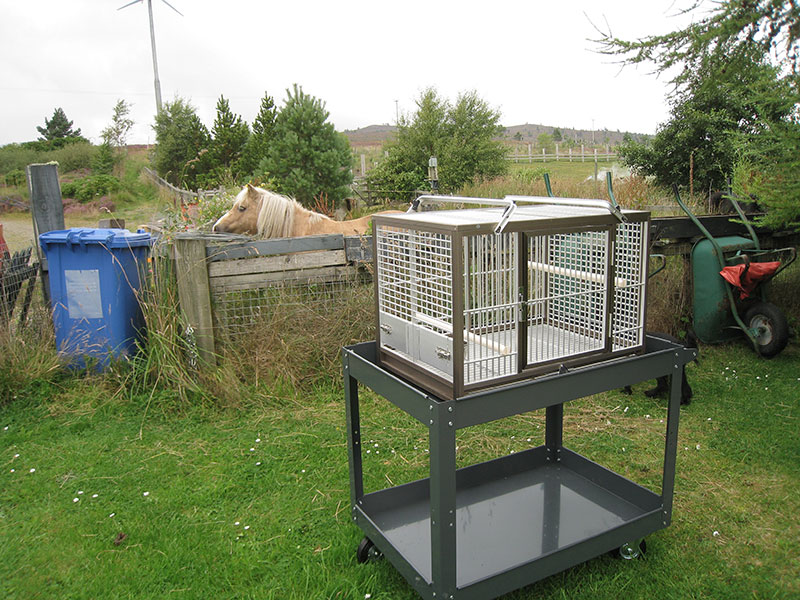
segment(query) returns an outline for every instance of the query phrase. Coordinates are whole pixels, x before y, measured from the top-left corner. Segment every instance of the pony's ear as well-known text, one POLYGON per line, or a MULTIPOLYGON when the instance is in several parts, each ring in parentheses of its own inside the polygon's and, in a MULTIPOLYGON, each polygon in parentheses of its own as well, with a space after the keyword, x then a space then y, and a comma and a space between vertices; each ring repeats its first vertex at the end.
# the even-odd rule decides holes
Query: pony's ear
POLYGON ((250 196, 256 196, 258 195, 257 190, 252 184, 248 183, 246 186, 247 194, 250 196))

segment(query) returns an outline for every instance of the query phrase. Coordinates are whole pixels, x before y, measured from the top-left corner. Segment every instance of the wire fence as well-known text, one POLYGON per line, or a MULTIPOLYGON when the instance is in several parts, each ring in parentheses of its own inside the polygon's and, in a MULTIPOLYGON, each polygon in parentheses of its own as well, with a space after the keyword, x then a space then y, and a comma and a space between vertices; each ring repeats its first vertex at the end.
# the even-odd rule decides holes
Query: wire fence
POLYGON ((38 263, 30 264, 32 248, 28 248, 11 254, 7 251, 3 251, 0 257, 0 325, 7 325, 13 317, 16 309, 19 313, 18 320, 20 324, 24 323, 30 306, 38 271, 38 263))
POLYGON ((368 298, 371 303, 373 286, 368 272, 363 269, 343 275, 334 279, 318 280, 300 277, 266 282, 260 287, 237 290, 219 288, 212 291, 212 302, 218 339, 239 342, 256 328, 274 322, 278 314, 291 310, 297 319, 302 315, 334 319, 348 309, 348 305, 354 297, 368 298))

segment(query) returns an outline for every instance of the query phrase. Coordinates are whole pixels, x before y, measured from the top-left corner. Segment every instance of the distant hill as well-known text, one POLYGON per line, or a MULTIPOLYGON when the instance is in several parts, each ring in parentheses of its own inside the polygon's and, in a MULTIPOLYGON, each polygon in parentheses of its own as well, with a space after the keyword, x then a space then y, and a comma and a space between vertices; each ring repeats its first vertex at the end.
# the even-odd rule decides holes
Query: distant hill
MULTIPOLYGON (((535 124, 525 124, 506 127, 501 139, 511 142, 527 143, 536 144, 539 135, 544 134, 553 135, 557 129, 560 133, 562 140, 566 141, 570 140, 576 143, 590 145, 593 139, 596 145, 616 145, 622 143, 624 137, 627 132, 613 131, 605 129, 592 131, 588 130, 565 128, 535 124)), ((346 130, 342 132, 348 139, 352 147, 381 145, 395 136, 397 128, 391 125, 384 124, 382 125, 372 125, 354 130, 346 130)), ((632 138, 639 141, 648 138, 646 134, 628 133, 632 138)))
POLYGON ((382 144, 395 136, 397 127, 386 124, 384 125, 372 125, 354 130, 346 130, 342 132, 348 139, 351 146, 373 146, 382 144))

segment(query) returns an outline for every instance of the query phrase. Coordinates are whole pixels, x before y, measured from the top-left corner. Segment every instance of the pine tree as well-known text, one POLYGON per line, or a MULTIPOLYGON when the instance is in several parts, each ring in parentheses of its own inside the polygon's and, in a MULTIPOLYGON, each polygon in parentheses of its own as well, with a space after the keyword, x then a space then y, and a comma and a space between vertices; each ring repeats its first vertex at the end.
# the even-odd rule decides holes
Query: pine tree
POLYGON ((227 170, 235 177, 238 173, 241 156, 250 134, 248 125, 242 118, 231 111, 228 100, 221 96, 217 103, 217 114, 212 129, 212 140, 210 150, 212 165, 212 169, 220 173, 227 170))
POLYGON ((287 90, 287 99, 275 122, 274 136, 267 155, 259 167, 260 171, 275 180, 280 191, 291 195, 306 206, 313 206, 315 199, 325 194, 333 203, 344 199, 349 193, 349 185, 352 181, 352 158, 347 139, 335 131, 333 124, 327 121, 329 114, 322 101, 304 92, 296 83, 292 90, 287 90))
POLYGON ((267 155, 270 143, 274 134, 275 123, 278 112, 274 103, 274 99, 266 93, 261 101, 260 109, 252 125, 252 132, 242 153, 241 170, 242 174, 251 175, 255 173, 259 164, 267 155))
POLYGON ((73 121, 68 120, 66 115, 62 108, 59 107, 54 110, 53 116, 49 119, 45 118, 45 126, 41 127, 37 126, 37 131, 41 134, 40 141, 50 141, 71 138, 80 138, 81 134, 81 129, 72 130, 73 121))

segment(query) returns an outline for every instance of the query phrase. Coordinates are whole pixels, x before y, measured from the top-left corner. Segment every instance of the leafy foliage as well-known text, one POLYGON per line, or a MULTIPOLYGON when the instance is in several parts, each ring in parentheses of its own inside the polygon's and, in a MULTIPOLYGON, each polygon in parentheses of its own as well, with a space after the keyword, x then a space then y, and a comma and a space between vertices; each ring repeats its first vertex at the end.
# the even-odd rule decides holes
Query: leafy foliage
MULTIPOLYGON (((598 42, 603 53, 622 57, 624 62, 632 64, 653 63, 660 74, 676 67, 682 67, 672 81, 679 87, 690 81, 694 72, 715 61, 723 71, 727 64, 751 57, 754 45, 760 55, 766 57, 774 54, 786 67, 796 74, 800 49, 800 8, 795 1, 775 0, 729 0, 713 3, 712 9, 685 28, 661 35, 647 36, 633 41, 623 40, 602 32, 598 42)), ((697 2, 685 12, 695 12, 702 3, 697 2)))
POLYGON ((783 120, 772 124, 770 128, 758 133, 744 136, 746 140, 741 146, 740 155, 734 170, 733 191, 741 197, 755 196, 760 202, 767 205, 771 210, 759 221, 766 226, 776 228, 786 227, 800 229, 800 152, 800 127, 795 121, 783 120))
POLYGON ((101 137, 105 143, 115 148, 123 148, 126 144, 127 136, 134 123, 134 121, 128 117, 131 107, 124 99, 119 99, 114 108, 111 124, 101 131, 101 137))
POLYGON ((455 105, 440 97, 434 88, 424 90, 417 102, 417 111, 409 118, 401 117, 396 139, 385 147, 388 154, 368 176, 371 185, 377 189, 394 192, 402 196, 409 196, 426 185, 429 157, 437 156, 440 189, 445 192, 455 191, 468 182, 496 176, 506 171, 505 150, 501 143, 492 139, 503 130, 499 123, 500 114, 488 106, 474 91, 459 95, 455 105))
MULTIPOLYGON (((601 52, 622 57, 623 62, 634 64, 648 62, 654 64, 658 73, 672 72, 679 66, 678 74, 672 77, 678 97, 673 110, 673 120, 669 125, 677 137, 688 137, 690 142, 706 129, 706 149, 716 144, 709 168, 717 171, 713 179, 734 174, 734 188, 753 190, 771 211, 766 220, 772 224, 797 224, 800 207, 800 182, 797 167, 796 149, 800 133, 800 75, 797 70, 800 53, 800 8, 796 2, 781 0, 729 0, 714 3, 712 8, 686 28, 661 35, 626 41, 601 32, 601 52), (721 112, 713 102, 710 113, 702 114, 705 96, 714 94, 729 112, 721 112), (674 110, 678 105, 687 108, 688 126, 681 124, 682 112, 674 110), (726 97, 714 92, 713 87, 721 84, 727 86, 726 97), (736 120, 736 109, 745 109, 744 120, 736 120), (702 74, 707 84, 697 87, 698 72, 702 74), (687 105, 688 94, 697 95, 697 100, 687 105), (721 138, 728 138, 721 146, 718 142, 721 138)), ((644 161, 654 158, 641 148, 634 148, 629 158, 644 161)), ((663 154, 680 146, 672 144, 661 149, 660 161, 668 160, 663 154)), ((696 11, 702 3, 696 3, 688 11, 696 11)))
POLYGON ((62 196, 66 198, 73 198, 84 202, 108 195, 120 189, 120 183, 119 179, 109 174, 99 174, 78 179, 71 182, 66 182, 61 185, 62 196))
POLYGON ((283 107, 275 120, 273 137, 267 154, 258 166, 257 175, 273 177, 280 192, 292 195, 305 206, 312 207, 316 198, 325 195, 333 202, 338 202, 347 196, 349 185, 352 181, 351 163, 352 159, 347 139, 335 131, 333 124, 327 121, 329 113, 325 108, 324 102, 303 92, 301 87, 295 84, 292 90, 287 90, 287 98, 283 107))
POLYGON ((768 110, 757 100, 760 94, 780 94, 781 90, 775 80, 776 69, 765 63, 756 53, 729 64, 729 68, 723 71, 716 70, 714 65, 706 64, 687 83, 687 88, 673 99, 669 122, 661 125, 656 135, 646 143, 630 141, 620 147, 619 152, 625 162, 640 174, 655 176, 658 183, 668 186, 675 184, 687 187, 690 183, 690 168, 692 173, 694 188, 706 190, 725 190, 736 161, 739 135, 763 131, 765 121, 781 120, 791 107, 775 104, 768 110))
POLYGON ((192 189, 196 187, 198 173, 207 172, 209 160, 207 155, 210 141, 209 132, 197 116, 195 108, 189 102, 177 97, 174 101, 166 103, 161 111, 157 114, 154 128, 157 142, 154 159, 156 170, 161 176, 175 185, 182 185, 192 189))
POLYGON ((5 181, 7 186, 20 186, 24 184, 26 180, 25 172, 20 169, 15 169, 5 174, 5 181))

